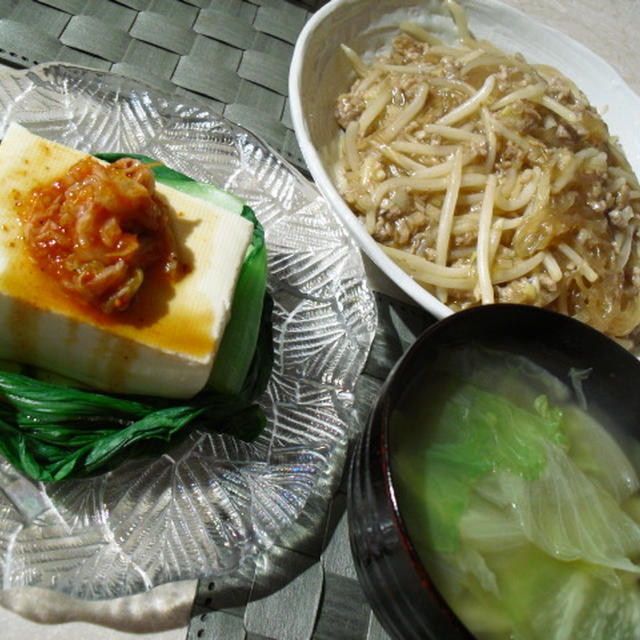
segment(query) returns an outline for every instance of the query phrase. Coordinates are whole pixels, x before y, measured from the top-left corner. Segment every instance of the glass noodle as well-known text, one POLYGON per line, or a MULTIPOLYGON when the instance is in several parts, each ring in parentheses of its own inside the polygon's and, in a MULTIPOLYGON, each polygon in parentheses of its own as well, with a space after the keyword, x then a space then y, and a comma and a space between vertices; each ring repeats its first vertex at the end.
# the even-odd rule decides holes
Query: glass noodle
POLYGON ((516 302, 548 307, 578 318, 631 347, 637 342, 633 333, 640 323, 640 258, 637 237, 640 226, 640 186, 629 165, 601 118, 576 86, 553 68, 529 64, 519 55, 508 55, 487 42, 475 40, 469 32, 465 14, 455 2, 446 1, 457 27, 458 43, 450 46, 417 24, 401 24, 391 51, 366 64, 354 51, 342 45, 357 77, 349 91, 338 98, 335 115, 344 133, 337 170, 339 191, 385 252, 422 285, 454 310, 492 302, 516 302))

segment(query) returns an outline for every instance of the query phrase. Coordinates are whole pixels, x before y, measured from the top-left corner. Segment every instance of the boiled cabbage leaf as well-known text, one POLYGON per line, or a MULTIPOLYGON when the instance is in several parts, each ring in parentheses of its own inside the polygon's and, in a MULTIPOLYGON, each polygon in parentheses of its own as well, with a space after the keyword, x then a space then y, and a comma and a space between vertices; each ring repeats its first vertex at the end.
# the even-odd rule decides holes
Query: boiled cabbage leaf
MULTIPOLYGON (((429 436, 422 446, 402 446, 393 452, 392 468, 399 490, 401 509, 415 545, 437 585, 459 616, 481 638, 520 640, 573 640, 628 640, 640 634, 640 522, 624 509, 636 499, 638 486, 637 473, 614 438, 582 410, 573 405, 559 406, 545 394, 503 392, 518 374, 504 365, 498 377, 488 381, 474 369, 473 382, 439 375, 440 395, 435 390, 427 409, 404 413, 401 419, 426 421, 429 436)), ((549 381, 535 367, 525 370, 539 388, 553 389, 555 398, 566 398, 561 386, 549 381)))

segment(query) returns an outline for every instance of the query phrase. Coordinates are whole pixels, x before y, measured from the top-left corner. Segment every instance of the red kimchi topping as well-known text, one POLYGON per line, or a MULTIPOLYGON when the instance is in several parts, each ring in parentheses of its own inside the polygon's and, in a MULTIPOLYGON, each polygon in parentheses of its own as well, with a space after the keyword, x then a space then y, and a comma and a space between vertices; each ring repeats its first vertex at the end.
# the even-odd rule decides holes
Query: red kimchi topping
POLYGON ((136 159, 123 158, 110 165, 103 165, 92 158, 87 158, 72 166, 64 176, 50 184, 34 190, 25 204, 22 215, 26 243, 40 268, 57 280, 65 290, 86 303, 106 313, 111 313, 127 309, 143 282, 147 270, 158 267, 171 279, 175 279, 179 270, 174 236, 169 223, 168 206, 155 194, 155 180, 152 171, 136 159))

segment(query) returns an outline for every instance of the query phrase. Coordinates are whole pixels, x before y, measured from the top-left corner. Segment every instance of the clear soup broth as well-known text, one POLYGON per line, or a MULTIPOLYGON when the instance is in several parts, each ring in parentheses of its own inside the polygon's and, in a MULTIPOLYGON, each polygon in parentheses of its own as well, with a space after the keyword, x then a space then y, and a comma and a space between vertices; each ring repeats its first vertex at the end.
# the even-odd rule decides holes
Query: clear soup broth
POLYGON ((454 612, 477 638, 484 640, 628 640, 640 637, 640 498, 638 474, 638 443, 612 430, 582 392, 581 382, 590 371, 571 371, 567 384, 523 357, 485 349, 449 350, 426 368, 405 391, 392 416, 389 434, 393 487, 407 532, 429 575, 454 612))

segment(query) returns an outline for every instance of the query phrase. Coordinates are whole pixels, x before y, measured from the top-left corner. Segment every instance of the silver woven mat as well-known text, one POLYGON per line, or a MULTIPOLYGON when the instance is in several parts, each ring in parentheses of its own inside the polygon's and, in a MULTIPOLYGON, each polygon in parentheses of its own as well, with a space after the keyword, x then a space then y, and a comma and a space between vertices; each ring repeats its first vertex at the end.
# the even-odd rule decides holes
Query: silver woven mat
POLYGON ((287 94, 287 75, 296 38, 313 10, 324 3, 320 0, 0 0, 0 61, 20 68, 50 61, 63 61, 116 72, 145 82, 170 93, 186 93, 206 102, 210 109, 252 130, 295 165, 304 166, 292 129, 287 94))
MULTIPOLYGON (((325 521, 303 545, 293 549, 280 547, 270 550, 249 581, 239 582, 235 589, 219 590, 214 581, 202 579, 199 584, 187 640, 388 640, 388 636, 372 613, 357 579, 349 544, 346 510, 346 472, 342 486, 331 502, 325 521)), ((356 411, 353 419, 364 425, 377 391, 393 365, 414 340, 434 320, 415 306, 404 304, 381 294, 376 294, 379 324, 370 355, 356 390, 356 411)))

